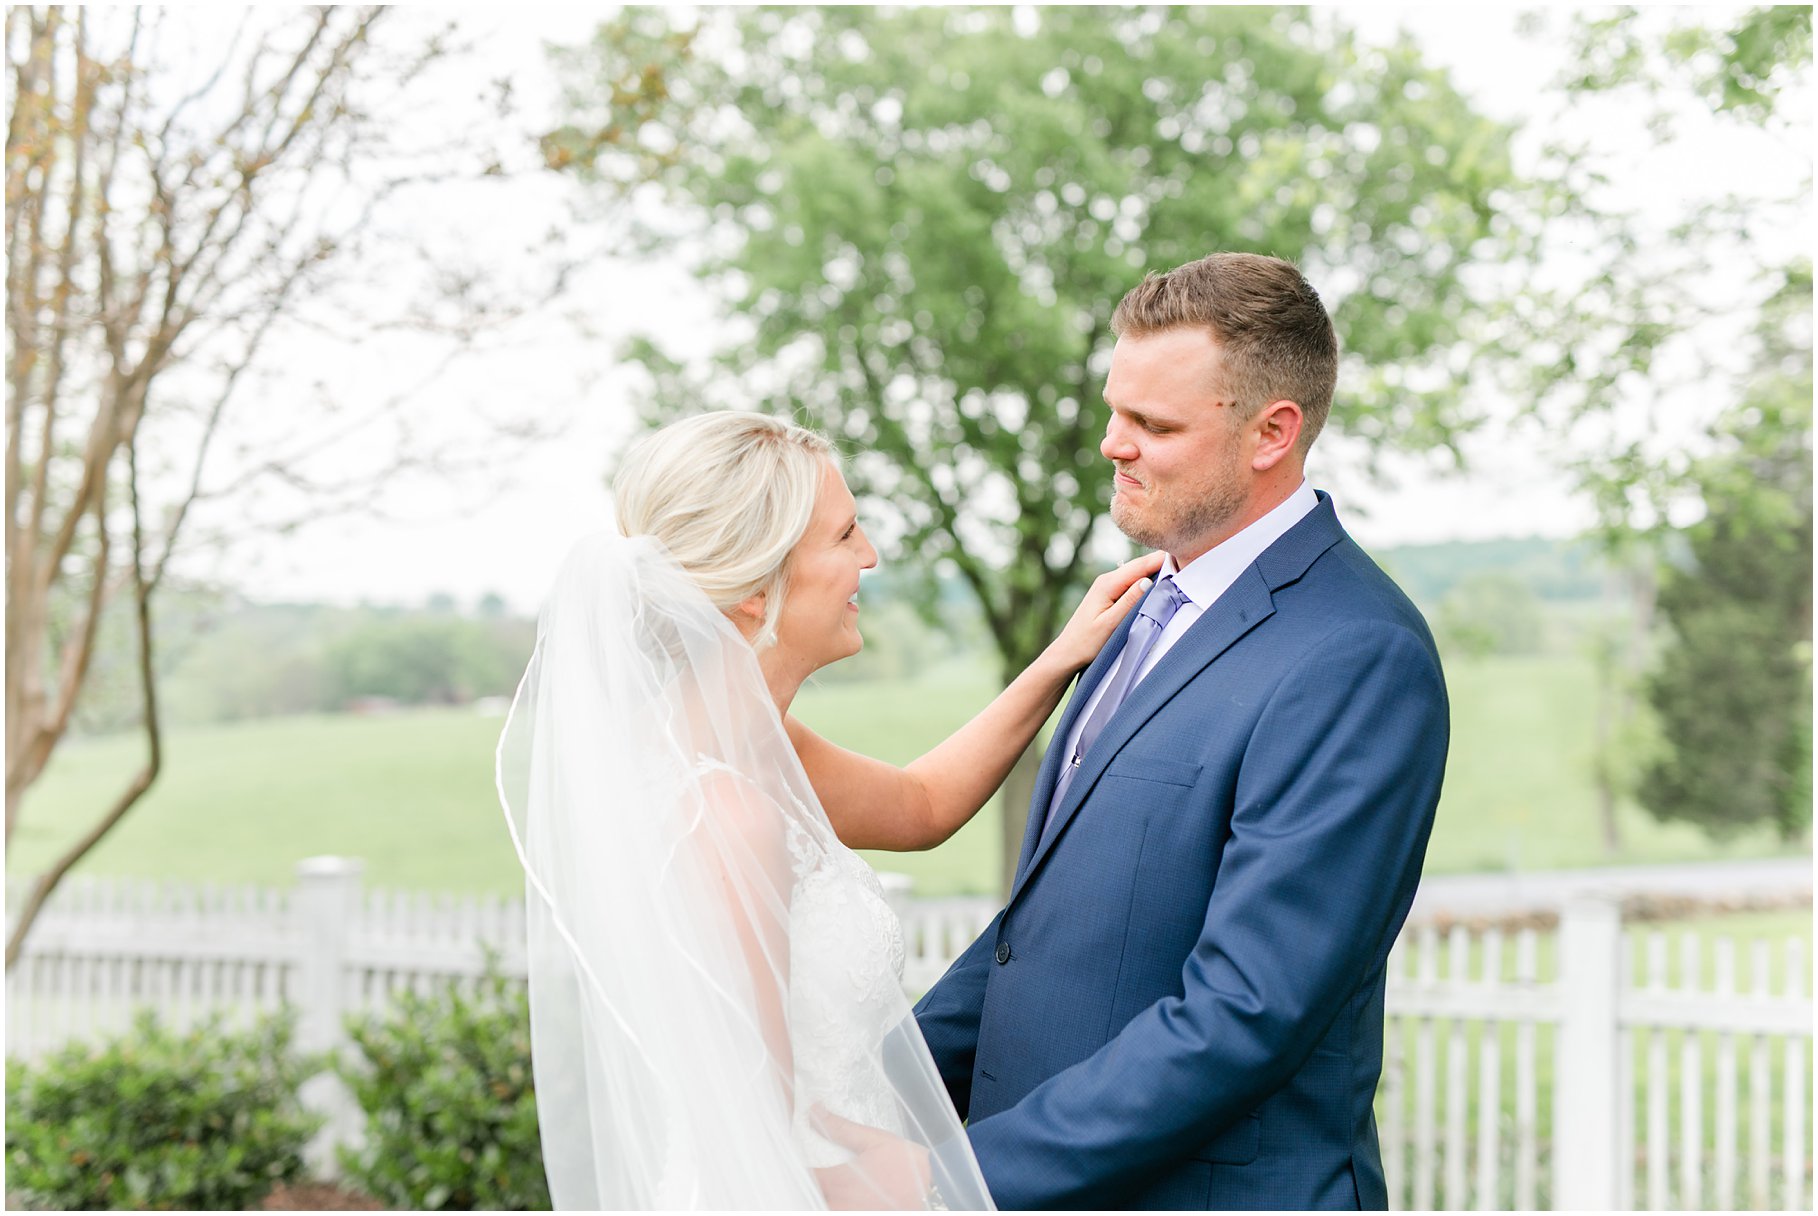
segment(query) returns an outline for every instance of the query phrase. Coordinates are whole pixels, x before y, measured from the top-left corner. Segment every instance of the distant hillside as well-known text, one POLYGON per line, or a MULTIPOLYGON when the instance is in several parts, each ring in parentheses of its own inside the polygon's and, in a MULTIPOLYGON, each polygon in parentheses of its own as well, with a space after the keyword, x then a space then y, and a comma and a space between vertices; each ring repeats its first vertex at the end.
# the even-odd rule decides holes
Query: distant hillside
POLYGON ((1473 576, 1492 572, 1512 577, 1529 589, 1538 600, 1553 602, 1584 602, 1596 600, 1604 593, 1605 560, 1588 541, 1538 538, 1516 538, 1481 541, 1462 541, 1383 548, 1370 554, 1419 605, 1437 605, 1461 582, 1473 576))

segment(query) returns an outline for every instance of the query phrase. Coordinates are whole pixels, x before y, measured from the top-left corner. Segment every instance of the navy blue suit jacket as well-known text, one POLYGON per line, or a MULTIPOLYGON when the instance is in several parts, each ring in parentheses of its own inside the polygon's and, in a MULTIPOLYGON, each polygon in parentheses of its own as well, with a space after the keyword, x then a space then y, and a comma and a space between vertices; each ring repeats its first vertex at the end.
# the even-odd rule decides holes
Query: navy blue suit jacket
POLYGON ((1040 831, 1071 725, 1122 649, 1128 620, 1080 680, 1044 760, 1008 905, 917 1006, 916 1016, 1001 1208, 1385 1208, 1387 1198, 1371 1105, 1382 1065, 1385 960, 1414 895, 1439 795, 1448 741, 1448 706, 1438 655, 1418 610, 1344 533, 1323 493, 1316 508, 1261 555, 1154 666, 1092 745, 1045 840, 1040 831))

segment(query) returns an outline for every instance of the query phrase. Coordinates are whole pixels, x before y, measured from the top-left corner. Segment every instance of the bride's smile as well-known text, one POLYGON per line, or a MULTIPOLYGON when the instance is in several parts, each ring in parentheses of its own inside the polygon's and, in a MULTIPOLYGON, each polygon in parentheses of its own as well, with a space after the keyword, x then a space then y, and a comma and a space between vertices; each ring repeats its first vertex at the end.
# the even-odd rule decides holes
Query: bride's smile
POLYGON ((826 461, 809 525, 789 556, 774 655, 761 658, 765 665, 780 664, 801 678, 829 664, 858 653, 864 644, 858 627, 860 572, 877 566, 878 556, 856 518, 856 502, 837 466, 826 461))

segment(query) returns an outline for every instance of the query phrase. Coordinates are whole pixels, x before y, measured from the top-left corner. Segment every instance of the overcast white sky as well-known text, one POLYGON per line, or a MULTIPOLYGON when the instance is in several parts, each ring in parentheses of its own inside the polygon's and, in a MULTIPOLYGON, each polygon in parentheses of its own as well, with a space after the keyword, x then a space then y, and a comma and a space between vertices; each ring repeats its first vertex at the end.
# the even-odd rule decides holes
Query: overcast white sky
MULTIPOLYGON (((586 315, 597 336, 581 338, 555 317, 513 332, 503 346, 466 362, 455 377, 438 385, 438 412, 451 419, 472 405, 498 416, 535 416, 558 436, 448 487, 412 487, 391 497, 392 520, 355 517, 321 523, 242 557, 222 573, 254 598, 414 603, 439 590, 468 603, 491 590, 526 612, 535 607, 566 550, 577 537, 606 523, 605 464, 631 430, 628 377, 609 360, 618 338, 638 327, 660 334, 667 345, 698 348, 712 337, 709 303, 677 266, 599 258, 567 302, 586 315)), ((1549 469, 1554 461, 1538 439, 1498 433, 1478 445, 1469 476, 1447 475, 1420 461, 1395 461, 1391 484, 1375 488, 1313 459, 1309 478, 1334 493, 1347 526, 1366 547, 1445 539, 1574 534, 1590 521, 1589 511, 1549 469)), ((1528 119, 1538 90, 1558 69, 1556 49, 1516 34, 1514 8, 1367 5, 1338 7, 1369 41, 1386 40, 1405 27, 1489 114, 1528 119)), ((1641 133, 1641 113, 1605 112, 1595 119, 1608 125, 1612 146, 1636 152, 1634 192, 1667 205, 1718 182, 1797 183, 1810 162, 1788 164, 1785 146, 1694 131, 1671 149, 1653 149, 1641 133)), ((582 41, 607 9, 582 6, 493 6, 460 10, 459 27, 483 45, 486 76, 509 76, 534 115, 551 93, 540 45, 582 41)), ((425 224, 450 223, 472 241, 538 223, 563 223, 575 194, 567 181, 541 174, 450 199, 425 224)))

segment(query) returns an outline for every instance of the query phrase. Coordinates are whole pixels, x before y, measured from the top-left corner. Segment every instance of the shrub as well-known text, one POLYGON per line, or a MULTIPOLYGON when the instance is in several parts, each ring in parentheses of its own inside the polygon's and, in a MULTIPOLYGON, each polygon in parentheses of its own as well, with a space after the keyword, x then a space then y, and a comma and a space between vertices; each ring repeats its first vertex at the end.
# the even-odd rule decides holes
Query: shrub
POLYGON ((359 1060, 340 1069, 367 1117, 366 1144, 359 1151, 341 1150, 339 1159, 348 1179, 394 1207, 424 1210, 542 1210, 551 1206, 543 1166, 531 1065, 528 1002, 524 987, 489 968, 474 994, 466 995, 451 989, 431 997, 403 995, 387 1017, 350 1020, 349 1029, 359 1060))
POLYGON ((131 1032, 101 1045, 73 1045, 33 1066, 7 1063, 7 1189, 32 1207, 59 1209, 243 1210, 253 1205, 277 1183, 295 1181, 305 1172, 302 1151, 321 1121, 301 1108, 296 1094, 303 1080, 323 1066, 292 1053, 293 1018, 267 1017, 245 1032, 225 1032, 218 1017, 182 1034, 163 1027, 149 1010, 138 1017, 131 1032))

